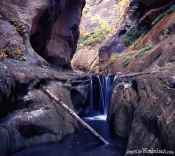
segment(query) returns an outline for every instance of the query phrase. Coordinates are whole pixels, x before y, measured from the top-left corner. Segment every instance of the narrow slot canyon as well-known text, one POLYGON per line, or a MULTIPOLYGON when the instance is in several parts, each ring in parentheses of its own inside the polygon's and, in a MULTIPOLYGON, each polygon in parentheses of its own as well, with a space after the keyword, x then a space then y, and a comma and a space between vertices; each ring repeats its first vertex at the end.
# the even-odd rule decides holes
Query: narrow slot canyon
POLYGON ((0 156, 98 156, 155 155, 174 155, 175 149, 175 137, 174 133, 175 123, 175 109, 174 105, 175 91, 175 19, 175 0, 64 0, 0 0, 0 125, 0 156))

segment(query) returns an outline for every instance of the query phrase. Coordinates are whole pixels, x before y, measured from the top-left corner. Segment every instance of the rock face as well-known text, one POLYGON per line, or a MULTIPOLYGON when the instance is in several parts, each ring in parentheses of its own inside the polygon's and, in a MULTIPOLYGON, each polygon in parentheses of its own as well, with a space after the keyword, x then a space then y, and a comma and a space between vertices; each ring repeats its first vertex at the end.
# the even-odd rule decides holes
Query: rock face
MULTIPOLYGON (((52 100, 49 96, 45 94, 44 89, 48 89, 71 108, 80 114, 85 106, 88 98, 89 78, 85 75, 75 75, 71 73, 56 72, 53 68, 46 66, 50 63, 59 70, 66 70, 70 69, 70 61, 75 52, 79 35, 79 27, 81 12, 85 4, 85 0, 26 0, 22 1, 14 0, 1 0, 0 5, 0 76, 0 156, 6 156, 36 144, 61 140, 66 135, 73 133, 79 124, 57 103, 52 100)), ((174 133, 175 125, 175 108, 173 99, 175 98, 175 73, 174 69, 175 65, 175 45, 173 41, 175 40, 175 6, 173 0, 161 0, 158 2, 155 0, 122 0, 117 2, 119 9, 122 5, 122 10, 118 10, 118 18, 117 27, 113 36, 103 43, 99 51, 98 50, 86 49, 89 53, 77 53, 72 61, 75 68, 96 72, 143 72, 145 73, 136 73, 130 76, 122 75, 117 80, 113 91, 108 118, 113 135, 118 135, 122 137, 128 138, 128 145, 127 150, 147 148, 155 148, 171 150, 175 150, 175 137, 174 133), (143 37, 133 44, 133 43, 139 36, 143 37), (156 20, 157 15, 161 15, 161 19, 156 20), (140 35, 144 32, 144 36, 140 35)), ((97 48, 108 33, 108 26, 96 16, 102 29, 89 30, 87 37, 89 40, 85 44, 90 45, 97 41, 97 48)), ((107 5, 107 1, 101 1, 97 5, 96 11, 99 5, 107 5)), ((109 3, 111 8, 115 4, 115 0, 109 3)), ((108 9, 100 13, 105 16, 108 9)), ((98 24, 94 22, 91 27, 98 24)))
POLYGON ((113 35, 116 25, 116 19, 118 18, 117 9, 115 6, 117 2, 117 0, 104 0, 100 1, 86 0, 86 4, 84 9, 83 11, 83 15, 81 20, 80 29, 80 38, 78 44, 78 48, 73 58, 71 63, 74 70, 80 70, 98 72, 99 70, 99 65, 98 67, 99 61, 99 57, 98 50, 100 46, 104 39, 108 38, 109 36, 113 35))
MULTIPOLYGON (((140 72, 145 70, 156 69, 169 64, 174 63, 173 59, 174 57, 174 46, 173 42, 174 38, 174 29, 175 23, 174 19, 175 15, 175 11, 172 11, 171 13, 167 15, 151 28, 151 30, 139 39, 136 43, 132 45, 128 48, 121 54, 113 54, 110 59, 109 63, 106 67, 106 69, 110 72, 130 72, 128 71, 136 72, 140 72)), ((168 11, 173 10, 172 6, 168 11)), ((175 9, 175 5, 173 5, 174 7, 175 9)))
POLYGON ((174 69, 175 65, 174 60, 174 52, 175 48, 174 43, 175 38, 174 31, 175 22, 174 24, 175 8, 174 1, 160 1, 160 3, 156 3, 156 1, 144 1, 131 1, 122 25, 119 28, 117 33, 107 42, 104 45, 100 51, 99 56, 102 56, 102 62, 101 70, 111 73, 123 72, 122 73, 115 85, 112 96, 108 119, 110 123, 111 132, 112 132, 114 136, 120 136, 128 139, 128 143, 126 155, 133 150, 154 149, 165 149, 175 153, 175 138, 173 130, 175 127, 175 111, 173 99, 174 97, 174 79, 175 73, 174 69), (125 73, 130 73, 129 76, 125 73))
MULTIPOLYGON (((161 16, 170 11, 170 7, 172 7, 175 1, 171 0, 152 1, 148 0, 143 1, 139 0, 122 0, 120 1, 116 1, 112 3, 102 1, 101 4, 102 6, 102 3, 111 5, 106 12, 112 12, 111 10, 116 12, 114 17, 116 17, 111 24, 109 21, 109 25, 115 25, 115 28, 112 29, 109 36, 105 35, 106 39, 102 38, 103 42, 98 42, 97 46, 93 47, 93 44, 88 46, 89 48, 80 49, 76 54, 72 61, 73 68, 75 69, 88 71, 93 72, 104 72, 106 69, 106 72, 117 72, 124 71, 121 66, 123 66, 121 62, 125 62, 124 65, 130 63, 127 59, 119 60, 115 59, 119 57, 126 51, 130 52, 128 48, 133 44, 138 43, 139 39, 143 37, 146 33, 150 31, 157 21, 161 20, 161 16), (114 62, 115 66, 111 66, 114 62)), ((83 44, 84 42, 86 45, 86 41, 88 41, 87 44, 92 43, 95 39, 93 33, 86 35, 86 38, 80 38, 79 42, 83 44)), ((90 7, 87 12, 91 12, 84 15, 88 22, 88 14, 93 14, 95 9, 94 10, 90 7)), ((85 27, 85 29, 93 27, 89 24, 92 27, 85 27)), ((97 11, 96 14, 103 11, 97 11)), ((131 50, 138 50, 138 46, 137 48, 131 50)), ((96 8, 95 4, 92 8, 96 8)), ((105 9, 101 8, 104 12, 105 12, 105 9)), ((84 33, 84 28, 81 33, 84 33)), ((113 17, 112 14, 108 16, 113 17)), ((95 22, 93 26, 96 26, 95 22)), ((141 49, 146 47, 140 47, 141 49)), ((98 21, 99 16, 96 20, 98 21)), ((102 18, 105 19, 105 17, 102 18)))
MULTIPOLYGON (((170 1, 159 1, 161 2, 153 1, 146 1, 132 0, 129 2, 129 6, 126 10, 119 26, 116 31, 116 34, 103 43, 103 44, 99 50, 99 56, 101 61, 99 62, 102 72, 110 64, 114 62, 116 62, 117 65, 115 66, 117 69, 118 63, 119 62, 122 64, 120 60, 116 60, 120 57, 121 53, 125 53, 125 51, 129 51, 130 53, 131 49, 126 49, 131 45, 136 44, 137 44, 142 37, 153 27, 156 17, 158 22, 161 18, 160 17, 159 15, 161 15, 165 14, 165 10, 167 10, 173 5, 174 1, 168 0, 170 1), (159 16, 160 19, 158 19, 158 16, 159 16)), ((133 51, 138 50, 139 48, 137 47, 138 48, 132 49, 133 51)), ((119 67, 121 72, 123 70, 119 67)), ((123 60, 125 63, 125 58, 123 60)), ((127 61, 126 61, 127 64, 129 62, 127 61)), ((140 47, 141 50, 141 48, 145 47, 140 47)), ((111 71, 109 72, 112 72, 112 68, 111 71)))
POLYGON ((129 76, 124 76, 116 81, 116 84, 114 88, 110 107, 109 112, 109 120, 113 134, 128 138, 128 144, 127 151, 132 150, 141 149, 145 148, 150 149, 154 148, 170 150, 174 151, 175 147, 175 138, 174 134, 175 122, 175 106, 173 101, 175 94, 174 86, 175 78, 174 65, 164 68, 156 72, 144 74, 129 76))
POLYGON ((43 90, 47 88, 60 99, 71 108, 79 113, 87 99, 88 82, 88 77, 71 74, 61 73, 54 71, 53 69, 47 68, 46 69, 34 66, 11 60, 3 60, 5 61, 0 63, 0 72, 1 76, 0 91, 2 93, 0 97, 0 119, 0 134, 1 138, 0 147, 0 155, 5 156, 13 153, 36 144, 62 140, 63 136, 73 133, 77 127, 77 123, 59 104, 54 102, 51 98, 46 95, 43 90))
POLYGON ((77 47, 77 43, 79 36, 79 27, 82 10, 85 4, 85 0, 79 0, 75 1, 63 0, 64 1, 58 0, 60 1, 51 2, 53 3, 51 7, 44 13, 39 17, 41 18, 34 20, 39 24, 35 26, 34 25, 31 36, 31 42, 34 47, 35 50, 49 62, 59 67, 66 68, 70 68, 70 61, 74 54, 77 47))
POLYGON ((46 60, 50 63, 56 66, 57 69, 70 68, 70 60, 76 50, 76 46, 79 35, 79 25, 81 14, 85 1, 83 0, 79 0, 75 2, 67 0, 50 0, 24 1, 2 0, 0 3, 1 6, 0 11, 0 33, 1 37, 0 42, 0 46, 1 58, 7 57, 14 58, 20 60, 25 60, 33 64, 46 64, 46 60))
POLYGON ((75 52, 79 35, 79 24, 82 10, 85 4, 85 0, 69 1, 71 0, 27 0, 21 1, 15 0, 0 0, 0 47, 0 93, 0 135, 1 139, 0 144, 0 156, 6 156, 36 144, 57 141, 61 140, 66 135, 73 133, 78 126, 77 122, 57 103, 52 100, 43 90, 47 88, 67 105, 78 113, 81 113, 88 96, 88 88, 89 80, 87 76, 74 75, 73 73, 65 73, 56 71, 48 65, 48 63, 52 65, 58 70, 66 70, 70 69, 70 60, 75 52))

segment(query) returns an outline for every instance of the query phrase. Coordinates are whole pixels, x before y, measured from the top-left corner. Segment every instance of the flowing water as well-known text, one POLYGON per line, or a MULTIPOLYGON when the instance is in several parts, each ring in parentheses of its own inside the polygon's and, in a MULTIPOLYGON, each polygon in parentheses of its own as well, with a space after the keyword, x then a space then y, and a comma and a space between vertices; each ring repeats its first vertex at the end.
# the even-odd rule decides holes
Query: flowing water
POLYGON ((90 77, 91 79, 90 84, 89 101, 89 105, 85 112, 84 116, 88 116, 84 118, 86 119, 93 120, 106 120, 107 118, 108 109, 110 102, 111 95, 113 87, 114 82, 117 76, 118 75, 91 75, 90 77))
POLYGON ((100 134, 107 140, 110 142, 110 146, 106 146, 95 137, 86 129, 80 126, 80 127, 75 134, 65 137, 61 142, 57 143, 48 143, 35 146, 27 149, 12 156, 99 156, 123 156, 126 150, 127 140, 119 137, 114 137, 110 135, 109 125, 106 120, 108 111, 108 106, 109 108, 111 94, 114 82, 118 75, 107 75, 109 76, 101 75, 90 75, 91 82, 90 80, 89 100, 89 104, 83 115, 83 119, 89 124, 100 134))

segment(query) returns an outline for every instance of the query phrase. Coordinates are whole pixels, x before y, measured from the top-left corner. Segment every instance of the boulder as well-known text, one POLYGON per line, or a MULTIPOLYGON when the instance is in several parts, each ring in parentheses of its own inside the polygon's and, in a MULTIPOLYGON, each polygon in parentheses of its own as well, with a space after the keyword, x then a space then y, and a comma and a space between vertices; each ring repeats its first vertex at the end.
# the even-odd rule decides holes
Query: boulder
POLYGON ((72 73, 66 73, 58 72, 52 69, 48 68, 42 68, 17 61, 6 59, 0 63, 0 72, 1 76, 0 85, 0 92, 2 93, 0 96, 0 105, 1 109, 0 114, 0 135, 2 139, 0 143, 0 155, 3 156, 14 153, 30 146, 42 143, 59 141, 66 135, 73 133, 78 127, 76 120, 57 103, 47 96, 43 90, 47 88, 56 96, 66 104, 72 109, 79 113, 80 113, 84 106, 86 102, 88 97, 89 79, 86 75, 76 75, 72 73))
POLYGON ((110 123, 111 132, 115 135, 123 137, 128 138, 128 142, 127 151, 135 150, 150 149, 158 149, 162 150, 164 149, 174 151, 175 147, 175 138, 174 134, 175 122, 175 114, 174 101, 173 101, 175 93, 174 87, 175 77, 174 65, 162 68, 160 70, 147 72, 129 74, 123 75, 116 81, 112 96, 108 119, 110 123))

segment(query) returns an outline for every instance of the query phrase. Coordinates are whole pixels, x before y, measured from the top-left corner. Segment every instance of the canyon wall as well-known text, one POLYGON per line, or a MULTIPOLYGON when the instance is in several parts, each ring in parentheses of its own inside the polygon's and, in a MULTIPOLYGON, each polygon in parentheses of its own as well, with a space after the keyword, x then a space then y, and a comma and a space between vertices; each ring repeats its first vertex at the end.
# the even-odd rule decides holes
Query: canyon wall
MULTIPOLYGON (((120 1, 115 1, 108 3, 103 1, 99 4, 95 4, 91 6, 87 6, 86 13, 84 18, 88 20, 90 13, 94 19, 98 15, 97 22, 101 17, 105 22, 105 15, 109 15, 108 19, 113 19, 101 29, 96 29, 89 34, 84 32, 84 29, 81 30, 84 36, 81 37, 79 41, 80 47, 80 52, 78 51, 72 61, 72 65, 75 70, 81 70, 98 73, 100 72, 113 73, 120 72, 139 71, 133 69, 138 68, 142 68, 142 65, 140 65, 139 61, 141 57, 147 57, 141 54, 147 51, 152 50, 161 41, 167 38, 173 33, 173 21, 174 1, 172 0, 151 1, 147 0, 143 1, 139 0, 122 0, 120 1), (100 8, 95 12, 97 13, 93 15, 95 8, 100 8), (102 14, 102 9, 107 14, 102 14), (106 5, 107 10, 103 9, 106 5), (111 12, 112 9, 116 13, 111 12), (103 32, 107 32, 109 33, 104 34, 103 32), (153 33, 156 37, 153 37, 153 33), (110 31, 108 32, 108 28, 110 31), (144 42, 144 44, 140 44, 144 42)), ((150 62, 149 58, 145 59, 143 58, 145 63, 150 62)), ((82 25, 87 29, 86 23, 82 21, 82 25)), ((143 71, 144 70, 148 67, 144 67, 143 71)), ((98 26, 95 23, 94 26, 98 26)))
POLYGON ((0 58, 14 58, 22 61, 26 61, 32 64, 48 65, 48 63, 52 65, 57 69, 63 70, 67 69, 71 69, 70 65, 70 61, 72 57, 75 52, 79 35, 79 25, 81 16, 81 12, 85 4, 85 0, 70 1, 68 0, 52 0, 22 1, 2 0, 0 3, 1 6, 0 11, 0 33, 1 37, 0 42, 0 58))
POLYGON ((37 144, 59 141, 66 135, 74 133, 78 126, 77 122, 57 103, 47 95, 44 91, 47 88, 58 98, 78 113, 83 109, 83 104, 85 104, 88 97, 88 90, 89 80, 87 76, 83 75, 76 75, 72 72, 68 73, 58 72, 59 71, 71 70, 70 61, 76 49, 78 37, 79 37, 79 24, 82 10, 86 1, 82 0, 21 0, 0 0, 0 76, 0 134, 1 139, 0 144, 0 155, 5 156, 10 155, 19 151, 37 144))

